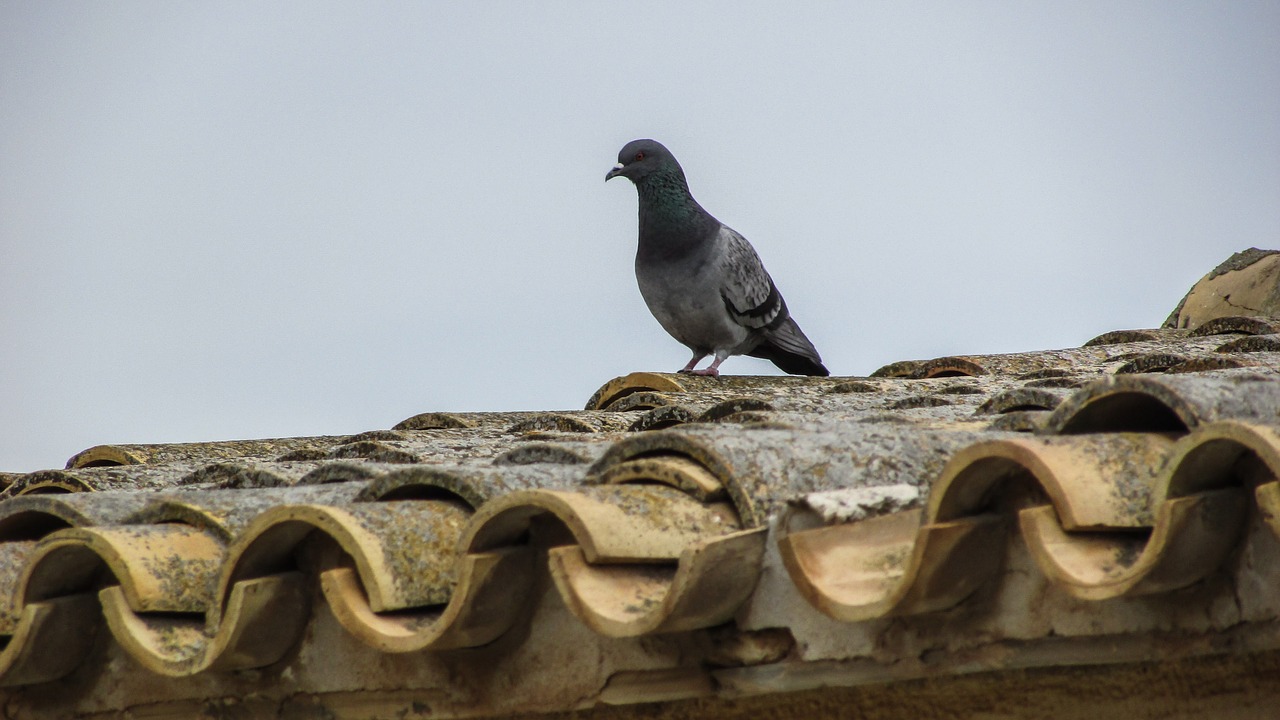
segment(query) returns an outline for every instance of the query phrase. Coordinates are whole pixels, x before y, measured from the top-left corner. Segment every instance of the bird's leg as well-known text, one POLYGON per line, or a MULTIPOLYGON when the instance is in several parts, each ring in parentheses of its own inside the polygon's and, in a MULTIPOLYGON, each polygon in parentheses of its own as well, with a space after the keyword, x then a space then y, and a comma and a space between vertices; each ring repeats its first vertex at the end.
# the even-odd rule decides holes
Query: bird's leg
POLYGON ((691 360, 681 369, 676 372, 687 374, 698 374, 694 369, 698 362, 707 355, 695 353, 691 360))
POLYGON ((717 355, 712 363, 708 367, 701 370, 689 370, 688 372, 694 375, 716 377, 719 375, 718 366, 727 358, 717 355))

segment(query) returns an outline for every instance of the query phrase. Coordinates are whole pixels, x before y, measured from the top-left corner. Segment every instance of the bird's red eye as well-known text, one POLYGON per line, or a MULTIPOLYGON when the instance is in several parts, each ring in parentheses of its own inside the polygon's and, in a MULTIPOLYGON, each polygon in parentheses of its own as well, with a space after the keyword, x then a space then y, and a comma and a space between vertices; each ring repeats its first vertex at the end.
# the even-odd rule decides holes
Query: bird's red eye
POLYGON ((645 157, 645 156, 644 152, 637 152, 634 159, 637 161, 642 161, 645 157))

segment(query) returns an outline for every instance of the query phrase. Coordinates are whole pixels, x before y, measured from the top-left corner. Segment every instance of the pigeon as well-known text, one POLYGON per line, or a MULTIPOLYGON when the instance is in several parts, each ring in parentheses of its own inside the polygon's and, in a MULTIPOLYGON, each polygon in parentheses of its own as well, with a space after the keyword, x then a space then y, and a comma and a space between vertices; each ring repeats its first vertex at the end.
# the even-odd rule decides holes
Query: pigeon
POLYGON ((635 185, 639 199, 639 234, 635 270, 641 294, 652 314, 669 334, 692 351, 694 357, 678 372, 718 377, 720 364, 730 356, 744 354, 769 360, 787 374, 829 376, 816 349, 790 315, 786 304, 751 244, 744 237, 712 216, 691 196, 683 170, 671 152, 659 142, 641 138, 625 145, 605 178, 628 177, 635 185), (715 357, 708 367, 698 370, 695 366, 708 355, 715 357))

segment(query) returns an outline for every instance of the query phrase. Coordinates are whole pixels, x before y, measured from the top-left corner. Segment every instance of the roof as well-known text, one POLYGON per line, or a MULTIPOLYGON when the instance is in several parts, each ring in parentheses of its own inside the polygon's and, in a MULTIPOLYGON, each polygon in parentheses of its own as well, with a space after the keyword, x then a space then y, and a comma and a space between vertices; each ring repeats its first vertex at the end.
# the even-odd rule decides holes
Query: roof
POLYGON ((828 687, 889 686, 920 679, 1120 663, 1130 667, 1177 658, 1253 658, 1274 665, 1280 596, 1280 319, 1264 316, 1218 316, 1196 326, 1110 332, 1070 350, 897 361, 863 378, 720 377, 635 373, 606 382, 579 411, 544 413, 423 413, 389 428, 342 437, 92 447, 72 457, 65 469, 10 476, 0 506, 0 679, 13 717, 106 716, 125 710, 160 717, 222 712, 232 705, 267 716, 309 712, 330 717, 492 716, 687 699, 743 699, 828 687))

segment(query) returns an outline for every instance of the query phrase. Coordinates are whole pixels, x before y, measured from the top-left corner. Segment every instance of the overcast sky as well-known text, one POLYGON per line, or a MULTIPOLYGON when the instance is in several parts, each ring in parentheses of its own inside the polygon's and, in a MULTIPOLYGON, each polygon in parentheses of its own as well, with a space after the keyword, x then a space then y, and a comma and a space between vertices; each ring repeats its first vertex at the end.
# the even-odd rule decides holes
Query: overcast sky
MULTIPOLYGON (((1107 330, 1158 326, 1192 283, 1235 250, 1280 244, 1280 2, 869 3, 356 3, 0 2, 0 471, 60 467, 71 454, 93 445, 353 433, 387 427, 418 412, 580 408, 599 384, 633 370, 676 370, 689 358, 649 315, 634 283, 636 195, 627 181, 602 181, 625 141, 655 137, 677 154, 702 205, 753 241, 799 322, 836 375, 863 375, 898 359, 1074 347, 1107 330)), ((767 361, 734 357, 722 367, 730 374, 774 373, 767 361)))

